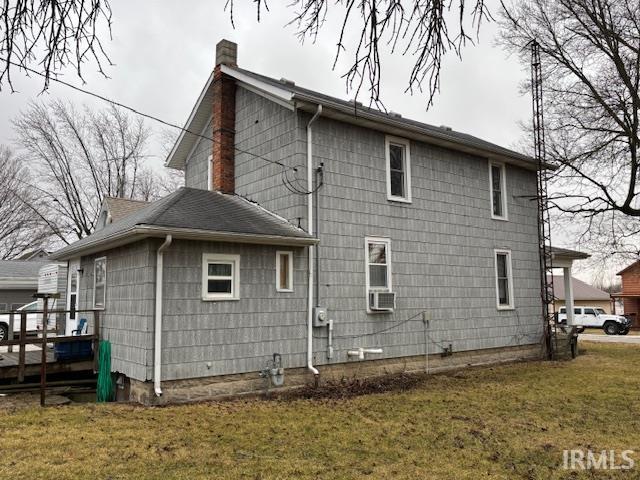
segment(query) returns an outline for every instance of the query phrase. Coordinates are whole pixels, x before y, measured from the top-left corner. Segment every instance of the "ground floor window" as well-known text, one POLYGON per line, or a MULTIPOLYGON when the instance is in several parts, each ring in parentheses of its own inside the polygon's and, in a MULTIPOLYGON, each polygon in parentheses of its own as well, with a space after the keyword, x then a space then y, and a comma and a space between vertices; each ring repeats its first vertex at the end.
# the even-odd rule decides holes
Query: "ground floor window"
POLYGON ((102 309, 105 307, 106 297, 106 267, 107 261, 106 257, 96 258, 94 262, 94 287, 93 291, 94 305, 94 309, 102 309))
POLYGON ((511 259, 511 252, 507 250, 495 250, 495 261, 496 287, 497 309, 509 309, 513 308, 513 287, 511 259))
POLYGON ((289 251, 276 251, 276 287, 278 292, 293 292, 293 252, 289 251))
POLYGON ((239 298, 239 267, 240 257, 237 255, 203 254, 203 261, 202 296, 203 300, 234 300, 239 298))

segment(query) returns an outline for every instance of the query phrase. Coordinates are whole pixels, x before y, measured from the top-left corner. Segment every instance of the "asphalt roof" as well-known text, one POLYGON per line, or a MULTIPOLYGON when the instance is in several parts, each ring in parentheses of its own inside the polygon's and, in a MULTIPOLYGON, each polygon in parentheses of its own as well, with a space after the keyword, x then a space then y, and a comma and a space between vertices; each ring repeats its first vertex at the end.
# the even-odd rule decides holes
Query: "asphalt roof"
POLYGON ((25 260, 0 260, 0 278, 19 278, 24 279, 37 278, 41 267, 52 262, 46 261, 37 261, 33 260, 29 261, 25 260))
MULTIPOLYGON (((610 300, 610 295, 606 292, 590 285, 574 277, 571 277, 574 300, 599 301, 606 301, 610 300)), ((559 300, 565 300, 565 292, 563 276, 557 275, 553 275, 553 283, 554 297, 559 300)))
MULTIPOLYGON (((281 100, 292 105, 324 105, 323 115, 329 116, 333 115, 341 121, 350 122, 364 121, 369 128, 378 128, 396 135, 409 137, 448 148, 508 162, 536 171, 538 167, 536 160, 530 156, 465 133, 455 131, 449 127, 437 126, 406 118, 398 114, 367 107, 358 102, 338 98, 296 85, 294 82, 284 79, 280 80, 234 66, 222 65, 226 74, 235 77, 243 84, 250 85, 268 95, 272 93, 281 100)), ((192 147, 199 139, 199 135, 188 132, 201 132, 212 115, 211 105, 213 94, 213 73, 211 73, 193 108, 185 126, 186 131, 181 132, 166 160, 165 165, 172 168, 182 169, 192 147)), ((556 169, 553 165, 545 164, 545 168, 556 169)))
POLYGON ((112 223, 118 221, 125 217, 134 213, 150 204, 146 201, 111 197, 105 197, 105 202, 110 215, 111 215, 112 223))
POLYGON ((295 96, 307 98, 317 102, 329 102, 340 105, 353 111, 355 116, 359 115, 357 111, 370 113, 383 119, 390 120, 408 127, 418 128, 430 134, 459 143, 469 144, 481 148, 488 149, 509 157, 514 157, 529 163, 536 164, 534 158, 468 134, 402 117, 398 113, 387 112, 328 95, 312 90, 298 86, 294 83, 284 79, 280 80, 237 67, 231 68, 255 79, 269 84, 276 87, 291 90, 295 96))
POLYGON ((183 187, 175 192, 157 201, 153 202, 133 213, 54 253, 52 258, 63 258, 70 252, 82 251, 83 248, 109 241, 113 237, 132 231, 135 227, 144 226, 172 229, 195 230, 220 234, 241 234, 259 237, 278 237, 288 239, 308 240, 313 243, 313 237, 294 225, 258 205, 239 196, 212 191, 183 187))

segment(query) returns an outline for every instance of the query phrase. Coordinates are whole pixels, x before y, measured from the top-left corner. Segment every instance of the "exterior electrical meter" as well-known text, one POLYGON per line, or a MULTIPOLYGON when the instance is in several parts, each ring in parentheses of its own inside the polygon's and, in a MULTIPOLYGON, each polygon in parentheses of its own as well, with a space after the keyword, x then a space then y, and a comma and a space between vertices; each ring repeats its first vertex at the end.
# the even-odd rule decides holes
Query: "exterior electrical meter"
POLYGON ((314 307, 313 318, 313 327, 326 327, 329 321, 327 309, 324 307, 314 307))

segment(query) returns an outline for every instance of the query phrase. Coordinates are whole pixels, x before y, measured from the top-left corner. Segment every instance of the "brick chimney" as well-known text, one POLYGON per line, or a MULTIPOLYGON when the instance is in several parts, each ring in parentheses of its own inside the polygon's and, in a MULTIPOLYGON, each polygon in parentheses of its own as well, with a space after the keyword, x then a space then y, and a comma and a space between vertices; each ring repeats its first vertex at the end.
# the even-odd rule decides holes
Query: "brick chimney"
POLYGON ((235 79, 222 73, 220 65, 237 66, 237 44, 223 39, 216 45, 216 65, 214 70, 213 89, 212 122, 213 132, 212 165, 211 172, 213 189, 225 193, 234 193, 235 187, 235 102, 236 86, 235 79))

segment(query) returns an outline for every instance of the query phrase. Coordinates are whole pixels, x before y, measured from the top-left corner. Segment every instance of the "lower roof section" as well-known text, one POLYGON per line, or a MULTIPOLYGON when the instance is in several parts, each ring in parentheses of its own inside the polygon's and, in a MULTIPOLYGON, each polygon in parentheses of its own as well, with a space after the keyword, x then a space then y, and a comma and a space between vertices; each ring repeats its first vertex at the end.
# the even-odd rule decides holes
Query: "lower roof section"
POLYGON ((258 205, 239 196, 183 187, 177 191, 98 231, 54 253, 51 258, 58 260, 65 260, 106 250, 147 238, 161 238, 170 235, 176 239, 183 239, 281 245, 286 246, 303 246, 316 244, 318 240, 284 219, 258 205))

